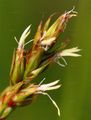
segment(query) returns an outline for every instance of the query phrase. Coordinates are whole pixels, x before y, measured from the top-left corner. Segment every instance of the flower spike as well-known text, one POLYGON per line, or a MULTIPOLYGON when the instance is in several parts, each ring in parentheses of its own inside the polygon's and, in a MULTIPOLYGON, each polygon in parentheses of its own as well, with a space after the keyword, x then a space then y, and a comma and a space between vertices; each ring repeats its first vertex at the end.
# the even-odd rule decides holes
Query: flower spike
POLYGON ((18 48, 14 50, 10 73, 10 85, 4 90, 0 96, 0 120, 4 120, 10 113, 12 111, 18 107, 19 106, 24 106, 32 103, 39 94, 41 94, 47 96, 51 101, 56 108, 58 113, 58 116, 60 116, 60 110, 57 104, 56 103, 47 92, 47 91, 56 90, 60 88, 61 86, 61 84, 59 84, 59 80, 46 84, 45 84, 42 82, 46 79, 45 78, 38 84, 31 82, 33 80, 37 77, 38 77, 38 75, 46 70, 50 64, 55 62, 61 66, 64 67, 68 64, 64 58, 64 57, 69 56, 73 57, 77 57, 81 56, 81 55, 77 53, 81 50, 77 47, 74 47, 69 49, 65 49, 67 45, 65 41, 63 45, 61 41, 58 41, 61 43, 59 43, 61 47, 56 47, 57 40, 59 36, 65 29, 68 21, 71 17, 76 16, 77 16, 77 12, 75 11, 74 10, 74 6, 73 9, 69 11, 65 12, 57 18, 57 20, 51 25, 49 25, 53 15, 51 15, 43 25, 43 24, 42 20, 39 25, 36 33, 33 39, 25 43, 26 38, 28 37, 30 33, 30 29, 31 25, 28 26, 24 31, 21 36, 19 42, 15 36, 14 38, 18 44, 18 48), (32 41, 33 41, 32 47, 26 50, 24 47, 32 41), (60 61, 60 58, 63 62, 63 65, 60 61), (55 44, 55 48, 54 46, 55 44))

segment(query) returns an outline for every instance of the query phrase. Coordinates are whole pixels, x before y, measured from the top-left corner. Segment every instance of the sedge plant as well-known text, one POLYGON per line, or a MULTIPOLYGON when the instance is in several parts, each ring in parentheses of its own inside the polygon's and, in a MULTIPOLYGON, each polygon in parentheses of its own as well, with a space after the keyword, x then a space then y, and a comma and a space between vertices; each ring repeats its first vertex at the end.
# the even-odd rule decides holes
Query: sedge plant
POLYGON ((59 48, 55 47, 53 47, 57 44, 59 35, 62 34, 62 33, 66 27, 68 20, 74 16, 78 15, 76 14, 78 13, 73 10, 75 9, 73 9, 69 11, 62 14, 62 15, 58 17, 56 21, 50 26, 49 25, 52 18, 52 15, 48 18, 46 22, 43 24, 42 20, 39 25, 36 33, 33 39, 33 40, 30 41, 26 43, 26 40, 28 36, 29 38, 31 25, 30 25, 25 29, 20 38, 19 41, 18 41, 15 36, 15 40, 17 41, 18 45, 17 49, 14 49, 13 56, 10 73, 10 83, 8 87, 0 94, 0 120, 2 120, 6 119, 9 114, 19 106, 25 106, 31 104, 34 99, 40 94, 48 96, 51 101, 56 108, 58 112, 59 117, 60 115, 60 110, 57 104, 56 103, 47 92, 48 91, 57 89, 61 87, 60 83, 59 85, 59 80, 57 80, 53 82, 47 84, 43 84, 44 78, 39 84, 33 83, 33 81, 39 74, 43 72, 47 69, 50 64, 56 63, 63 67, 67 64, 66 59, 65 61, 64 57, 69 56, 76 57, 81 56, 76 52, 79 52, 81 50, 76 47, 66 49, 65 41, 64 44, 61 44, 61 41, 59 48), (32 46, 29 50, 25 50, 25 45, 30 44, 28 43, 32 42, 32 46), (62 59, 64 63, 65 64, 61 64, 60 59, 62 59))

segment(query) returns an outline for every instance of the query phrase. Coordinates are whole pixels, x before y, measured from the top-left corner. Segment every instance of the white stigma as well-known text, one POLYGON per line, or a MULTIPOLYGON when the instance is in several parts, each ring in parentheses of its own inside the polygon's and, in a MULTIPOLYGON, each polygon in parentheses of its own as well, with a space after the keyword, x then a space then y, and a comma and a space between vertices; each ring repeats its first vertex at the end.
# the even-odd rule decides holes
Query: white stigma
POLYGON ((82 49, 78 49, 78 47, 72 47, 74 48, 66 49, 58 53, 57 55, 60 59, 61 56, 65 57, 63 56, 68 56, 77 57, 82 56, 76 52, 78 52, 82 49))

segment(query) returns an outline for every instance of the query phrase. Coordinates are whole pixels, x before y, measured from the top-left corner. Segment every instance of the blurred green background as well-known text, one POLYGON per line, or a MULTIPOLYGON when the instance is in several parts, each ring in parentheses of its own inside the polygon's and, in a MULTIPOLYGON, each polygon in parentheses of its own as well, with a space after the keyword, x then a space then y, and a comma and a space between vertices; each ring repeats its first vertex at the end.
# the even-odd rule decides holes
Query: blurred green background
POLYGON ((11 61, 13 51, 14 47, 17 47, 17 44, 14 39, 14 36, 18 36, 16 37, 19 38, 24 29, 30 24, 32 23, 32 29, 31 38, 33 38, 33 36, 41 19, 47 19, 48 16, 55 12, 62 13, 66 10, 70 10, 74 6, 75 6, 77 11, 78 11, 78 17, 71 19, 67 26, 66 30, 63 34, 63 39, 69 38, 72 42, 71 41, 71 46, 78 46, 82 49, 81 53, 83 57, 77 58, 67 58, 68 65, 64 68, 62 68, 55 64, 52 66, 42 75, 35 81, 39 82, 44 77, 46 77, 46 83, 60 78, 62 85, 61 89, 54 91, 50 93, 60 107, 61 112, 61 116, 60 119, 57 115, 56 110, 52 104, 47 97, 43 96, 39 96, 37 100, 32 104, 29 106, 21 108, 16 109, 8 118, 8 120, 21 120, 19 119, 26 120, 91 120, 91 79, 90 74, 91 68, 90 70, 91 64, 91 29, 91 0, 14 0, 0 0, 0 93, 8 84, 9 76, 9 72, 11 61))

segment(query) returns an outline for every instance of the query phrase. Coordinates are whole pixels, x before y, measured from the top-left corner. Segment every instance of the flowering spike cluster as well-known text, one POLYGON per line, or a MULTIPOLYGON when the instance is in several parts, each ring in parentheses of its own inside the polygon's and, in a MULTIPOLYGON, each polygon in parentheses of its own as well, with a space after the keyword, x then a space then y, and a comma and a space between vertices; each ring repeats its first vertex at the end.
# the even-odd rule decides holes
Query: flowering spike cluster
POLYGON ((77 15, 77 12, 73 11, 75 10, 73 9, 67 12, 66 12, 60 16, 58 18, 49 28, 49 24, 51 20, 53 15, 50 16, 44 25, 42 24, 44 23, 40 22, 36 33, 33 40, 32 46, 27 52, 24 47, 24 46, 30 42, 32 41, 25 43, 26 38, 28 37, 30 33, 30 29, 31 25, 28 26, 25 30, 21 36, 19 41, 19 43, 15 36, 15 40, 18 42, 18 46, 16 50, 14 50, 12 63, 10 73, 10 85, 4 90, 0 96, 0 120, 2 120, 6 118, 12 110, 13 110, 18 106, 22 106, 29 104, 35 99, 38 94, 42 94, 48 96, 51 101, 52 101, 53 105, 57 108, 58 112, 59 117, 60 116, 60 112, 59 108, 56 103, 50 96, 46 91, 53 90, 60 88, 62 86, 59 84, 59 80, 46 84, 42 84, 42 82, 39 84, 37 85, 30 82, 35 78, 48 67, 51 63, 56 62, 60 65, 63 66, 65 66, 58 61, 61 59, 62 59, 67 66, 67 64, 63 57, 65 56, 69 56, 76 57, 81 56, 76 52, 79 52, 81 50, 77 48, 79 47, 69 48, 71 49, 66 49, 62 46, 57 49, 51 49, 55 46, 53 45, 56 45, 58 36, 63 32, 69 19, 72 17, 77 15))

